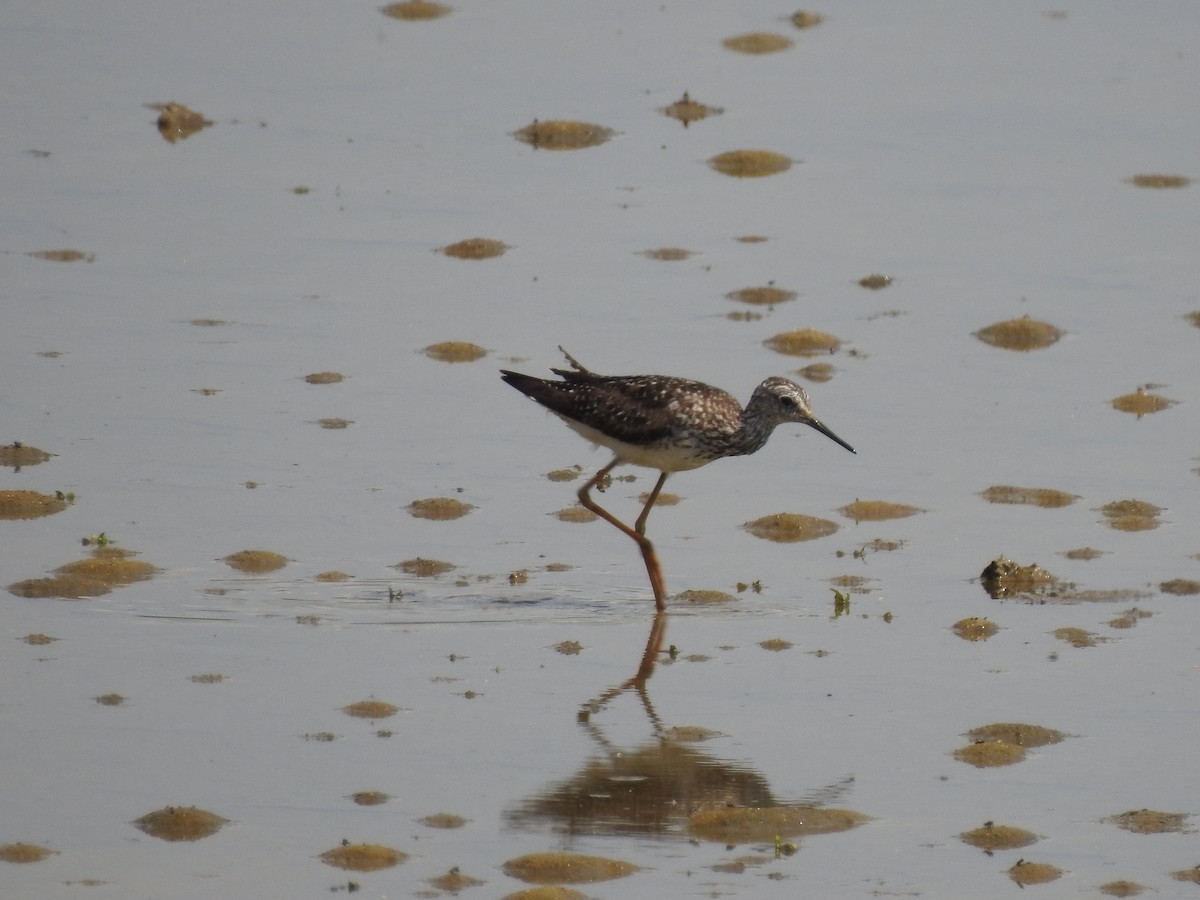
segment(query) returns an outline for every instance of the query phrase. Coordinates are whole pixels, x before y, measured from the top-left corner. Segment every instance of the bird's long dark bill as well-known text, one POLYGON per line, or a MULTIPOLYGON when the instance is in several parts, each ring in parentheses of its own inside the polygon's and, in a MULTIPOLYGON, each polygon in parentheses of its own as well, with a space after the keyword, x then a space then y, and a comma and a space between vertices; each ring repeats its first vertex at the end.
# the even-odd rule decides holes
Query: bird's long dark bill
POLYGON ((853 447, 839 437, 831 430, 818 420, 812 419, 806 423, 816 430, 851 452, 856 453, 853 447))

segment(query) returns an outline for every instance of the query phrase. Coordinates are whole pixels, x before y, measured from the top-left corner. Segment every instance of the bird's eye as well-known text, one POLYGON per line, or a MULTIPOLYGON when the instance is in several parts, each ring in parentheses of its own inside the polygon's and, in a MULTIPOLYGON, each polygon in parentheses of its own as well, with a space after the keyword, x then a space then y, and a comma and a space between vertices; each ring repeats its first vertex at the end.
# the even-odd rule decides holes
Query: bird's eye
POLYGON ((786 408, 791 408, 796 406, 796 402, 794 398, 789 395, 783 395, 779 397, 780 405, 786 408))

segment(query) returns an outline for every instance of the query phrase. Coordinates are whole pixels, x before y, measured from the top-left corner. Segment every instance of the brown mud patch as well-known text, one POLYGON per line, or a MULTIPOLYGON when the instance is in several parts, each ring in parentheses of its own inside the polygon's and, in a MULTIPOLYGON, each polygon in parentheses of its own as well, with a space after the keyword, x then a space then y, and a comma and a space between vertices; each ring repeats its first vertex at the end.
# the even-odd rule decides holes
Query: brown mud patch
POLYGON ((29 633, 20 639, 28 644, 37 646, 47 645, 61 639, 42 633, 29 633))
POLYGON ((763 517, 743 524, 743 528, 755 537, 780 543, 788 543, 814 540, 834 534, 838 529, 838 525, 832 521, 805 515, 789 513, 780 513, 763 517))
POLYGON ((399 711, 399 707, 387 702, 375 699, 368 699, 343 706, 341 711, 347 715, 352 717, 368 719, 383 719, 394 715, 399 711))
POLYGON ((227 824, 228 820, 209 811, 195 807, 176 807, 168 806, 144 815, 133 822, 138 829, 151 836, 171 842, 184 841, 195 841, 211 836, 227 824))
POLYGON ((560 521, 572 524, 579 524, 588 523, 597 520, 598 516, 580 505, 576 505, 561 509, 552 514, 560 521))
POLYGON ((214 124, 198 112, 193 110, 182 104, 171 102, 146 104, 146 107, 160 112, 155 124, 164 140, 173 144, 185 139, 214 124))
POLYGON ((1121 531, 1132 532, 1152 530, 1158 527, 1161 523, 1158 517, 1164 510, 1150 502, 1132 499, 1109 502, 1097 510, 1104 515, 1110 528, 1121 531))
POLYGON ((1058 730, 1042 726, 1019 723, 995 723, 972 729, 965 735, 973 740, 993 740, 1027 748, 1033 748, 1055 744, 1064 740, 1068 735, 1058 730))
POLYGON ((821 363, 814 363, 795 371, 795 374, 809 381, 816 383, 826 383, 831 380, 837 370, 831 363, 821 363))
POLYGON ((49 249, 51 250, 31 251, 26 254, 30 257, 46 261, 61 262, 75 262, 79 261, 94 262, 96 258, 94 253, 86 252, 73 249, 49 249))
POLYGON ((1097 889, 1100 893, 1110 896, 1121 898, 1137 896, 1143 893, 1145 889, 1143 885, 1123 879, 1119 879, 1100 885, 1097 889))
POLYGON ((0 845, 0 861, 17 864, 40 862, 56 852, 42 846, 21 842, 0 845))
POLYGON ((1160 583, 1159 588, 1162 593, 1180 596, 1189 596, 1200 594, 1200 581, 1185 579, 1174 579, 1160 583))
POLYGON ((798 10, 789 17, 793 25, 797 28, 803 30, 815 27, 824 21, 824 16, 815 12, 802 10, 798 10))
POLYGON ((779 288, 771 284, 765 286, 749 287, 729 292, 724 296, 728 299, 754 306, 772 306, 793 300, 799 295, 795 291, 779 288))
POLYGON ((857 500, 852 503, 838 509, 837 511, 857 524, 866 521, 884 521, 912 516, 924 511, 918 508, 904 504, 875 500, 857 500))
POLYGON ((382 805, 387 803, 391 798, 387 793, 380 791, 372 791, 362 791, 356 792, 349 796, 349 799, 357 805, 366 807, 382 805))
POLYGON ((445 561, 417 557, 397 563, 394 567, 409 575, 426 578, 440 576, 449 572, 456 568, 453 564, 445 561))
POLYGON ((1043 508, 1059 508, 1069 506, 1079 497, 1063 491, 1047 488, 1031 488, 1006 485, 994 485, 979 493, 988 503, 1003 504, 1031 505, 1043 508))
POLYGON ((35 447, 27 445, 15 440, 12 444, 0 446, 0 466, 13 468, 18 470, 23 467, 38 465, 49 460, 54 455, 35 447))
POLYGON ((772 638, 759 642, 759 646, 763 649, 772 652, 779 652, 790 649, 794 646, 791 642, 781 638, 772 638))
POLYGON ((430 828, 449 830, 460 828, 468 824, 469 820, 461 816, 448 813, 436 813, 424 817, 418 820, 422 824, 430 828))
POLYGON ((778 353, 792 356, 809 357, 836 353, 840 348, 843 342, 834 335, 809 328, 778 334, 764 341, 764 346, 778 353))
POLYGON ((113 707, 125 705, 126 698, 118 693, 111 692, 92 698, 100 705, 113 707))
POLYGON ((1062 870, 1050 864, 1029 862, 1022 859, 1013 865, 1007 872, 1011 880, 1020 886, 1049 883, 1058 879, 1063 875, 1062 870))
POLYGON ((452 341, 446 341, 433 344, 423 348, 422 352, 430 358, 438 361, 450 363, 461 363, 477 361, 487 355, 486 349, 470 342, 452 341))
POLYGON ((779 52, 790 48, 795 44, 789 37, 773 32, 753 32, 724 39, 721 44, 727 49, 740 53, 752 55, 759 55, 779 52))
POLYGON ((444 17, 452 13, 452 7, 427 0, 404 0, 404 2, 396 2, 388 4, 379 10, 386 16, 403 21, 426 21, 444 17))
POLYGON ((639 869, 633 864, 622 860, 564 852, 530 853, 505 862, 501 868, 507 875, 525 882, 538 884, 563 883, 592 883, 626 877, 639 869))
MULTIPOLYGON (((65 496, 52 495, 30 490, 0 490, 0 520, 25 520, 43 517, 55 514, 67 508, 69 504, 65 496)), ((5 461, 2 465, 11 465, 5 461)))
POLYGON ((1011 826, 996 825, 988 821, 983 827, 959 834, 959 838, 965 843, 990 853, 995 851, 1017 849, 1034 844, 1039 836, 1027 830, 1011 826))
POLYGON ((606 143, 615 133, 613 130, 599 125, 585 122, 565 120, 547 120, 543 121, 535 119, 532 123, 512 133, 515 138, 537 149, 561 151, 590 148, 606 143))
POLYGON ((774 807, 719 807, 697 811, 688 818, 687 831, 695 837, 732 844, 761 841, 773 841, 776 837, 789 838, 848 831, 869 821, 870 817, 852 810, 806 806, 778 806, 774 807))
POLYGON ((683 248, 673 247, 658 248, 640 251, 636 254, 652 260, 663 261, 682 261, 687 259, 694 255, 694 252, 683 248))
POLYGON ((1000 556, 990 562, 980 574, 981 583, 988 594, 994 599, 1002 599, 1016 595, 1041 595, 1056 588, 1059 584, 1058 579, 1036 563, 1021 565, 1006 557, 1000 556))
POLYGON ((456 894, 469 887, 481 886, 487 882, 464 874, 455 867, 440 875, 427 879, 427 883, 437 890, 447 893, 456 894))
POLYGON ((349 427, 350 424, 353 424, 352 420, 336 417, 318 419, 316 423, 322 428, 328 430, 343 430, 349 427))
POLYGON ((659 110, 665 115, 675 119, 680 122, 686 127, 693 121, 699 121, 710 116, 719 115, 724 112, 723 108, 710 106, 691 99, 688 92, 684 91, 681 99, 659 110))
POLYGON ((334 384, 342 382, 345 378, 344 374, 328 371, 308 374, 303 378, 308 384, 321 385, 334 384))
POLYGON ((1107 638, 1102 637, 1079 627, 1069 626, 1055 629, 1051 632, 1054 637, 1078 649, 1094 647, 1101 643, 1107 642, 1107 638))
POLYGON ((891 276, 879 273, 873 273, 858 279, 857 283, 862 287, 871 290, 881 290, 890 286, 894 280, 891 276))
POLYGON ((732 177, 745 178, 764 177, 785 172, 794 164, 790 158, 772 151, 757 149, 745 149, 724 152, 708 159, 709 166, 719 173, 732 177))
POLYGON ((1057 342, 1062 336, 1063 332, 1054 326, 1044 322, 1032 319, 1027 316, 993 324, 973 333, 976 338, 989 345, 1005 349, 1023 352, 1048 347, 1057 342))
POLYGON ((328 865, 346 870, 365 872, 377 871, 395 866, 406 861, 409 855, 381 844, 345 844, 321 853, 318 857, 328 865))
POLYGON ((1089 561, 1105 555, 1106 551, 1101 550, 1089 547, 1077 548, 1065 551, 1062 551, 1060 555, 1070 560, 1089 561))
POLYGON ((1191 833, 1192 830, 1186 827, 1187 813, 1171 813, 1147 809, 1133 810, 1107 817, 1101 821, 1138 834, 1191 833))
POLYGON ((1132 414, 1139 418, 1167 409, 1179 402, 1169 398, 1149 392, 1145 387, 1139 387, 1132 393, 1117 397, 1110 401, 1112 407, 1118 411, 1132 414))
POLYGON ((57 568, 53 576, 26 580, 8 586, 8 590, 15 595, 30 598, 81 599, 103 595, 115 588, 151 578, 160 570, 147 562, 132 559, 133 551, 109 547, 95 549, 92 556, 65 564, 57 568))
POLYGON ((1157 173, 1133 175, 1125 181, 1135 187, 1157 189, 1169 189, 1186 187, 1192 182, 1187 176, 1157 173))
POLYGON ((441 248, 437 251, 452 258, 470 260, 481 260, 499 257, 506 252, 509 246, 499 240, 482 237, 474 237, 465 239, 441 248))
POLYGON ((735 597, 723 591, 707 589, 687 589, 674 596, 676 600, 692 603, 725 603, 732 602, 735 597))
POLYGON ((222 561, 235 570, 250 574, 260 574, 272 572, 282 568, 288 564, 288 558, 272 551, 257 549, 240 551, 224 557, 222 561))
POLYGON ((501 900, 588 900, 587 895, 573 889, 557 885, 549 885, 521 890, 505 895, 501 900))
POLYGON ((953 755, 955 759, 978 768, 998 767, 1016 764, 1024 759, 1026 754, 1024 748, 996 740, 985 740, 954 750, 953 755))
POLYGON ((958 621, 951 628, 957 636, 965 640, 972 641, 986 640, 998 633, 999 629, 997 625, 989 619, 981 617, 969 617, 958 621))
POLYGON ((475 509, 473 505, 462 502, 452 498, 441 497, 415 500, 406 507, 412 517, 417 518, 441 521, 447 521, 459 519, 475 509))

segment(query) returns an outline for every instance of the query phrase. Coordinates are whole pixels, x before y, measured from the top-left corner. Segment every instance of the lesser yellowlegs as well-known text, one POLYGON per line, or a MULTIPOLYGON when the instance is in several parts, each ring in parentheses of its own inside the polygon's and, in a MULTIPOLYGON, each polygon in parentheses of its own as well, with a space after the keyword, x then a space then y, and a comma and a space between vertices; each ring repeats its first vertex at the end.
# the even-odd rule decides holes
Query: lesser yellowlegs
POLYGON ((651 375, 604 376, 591 372, 560 347, 572 369, 550 369, 563 380, 548 380, 502 369, 503 380, 559 416, 572 429, 595 444, 605 446, 614 453, 614 459, 598 471, 578 492, 579 503, 632 538, 642 551, 658 611, 665 610, 665 583, 653 545, 645 535, 647 517, 670 473, 698 468, 719 458, 751 454, 764 446, 775 427, 788 421, 808 425, 853 453, 854 449, 813 416, 807 392, 800 386, 782 377, 769 377, 757 387, 745 409, 730 393, 700 382, 675 377, 651 375), (602 489, 602 480, 621 462, 657 469, 661 473, 632 529, 592 500, 589 491, 594 485, 602 489))

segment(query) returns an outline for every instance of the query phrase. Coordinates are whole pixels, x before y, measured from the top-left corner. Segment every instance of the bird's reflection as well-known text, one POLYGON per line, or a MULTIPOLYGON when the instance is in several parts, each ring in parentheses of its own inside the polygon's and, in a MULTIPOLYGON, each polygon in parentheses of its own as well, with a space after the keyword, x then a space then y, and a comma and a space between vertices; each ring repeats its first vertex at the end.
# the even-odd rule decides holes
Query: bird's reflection
MULTIPOLYGON (((666 627, 666 613, 656 614, 636 675, 581 705, 576 720, 596 744, 597 751, 570 777, 523 801, 519 807, 506 813, 506 822, 515 827, 532 828, 548 826, 565 835, 695 836, 733 842, 799 834, 807 830, 772 820, 765 831, 747 832, 743 823, 734 826, 736 835, 722 823, 728 811, 787 811, 807 813, 810 824, 826 813, 839 813, 837 828, 825 821, 818 831, 843 830, 864 821, 866 816, 841 810, 818 810, 816 805, 781 807, 765 778, 751 766, 723 760, 699 749, 698 743, 718 733, 701 728, 667 728, 651 702, 648 684, 662 651, 666 627), (650 736, 632 747, 617 746, 598 721, 607 708, 627 693, 636 696, 650 726, 650 736), (705 813, 717 813, 715 829, 703 825, 705 813)), ((847 790, 852 778, 822 789, 814 804, 826 802, 847 790)))

